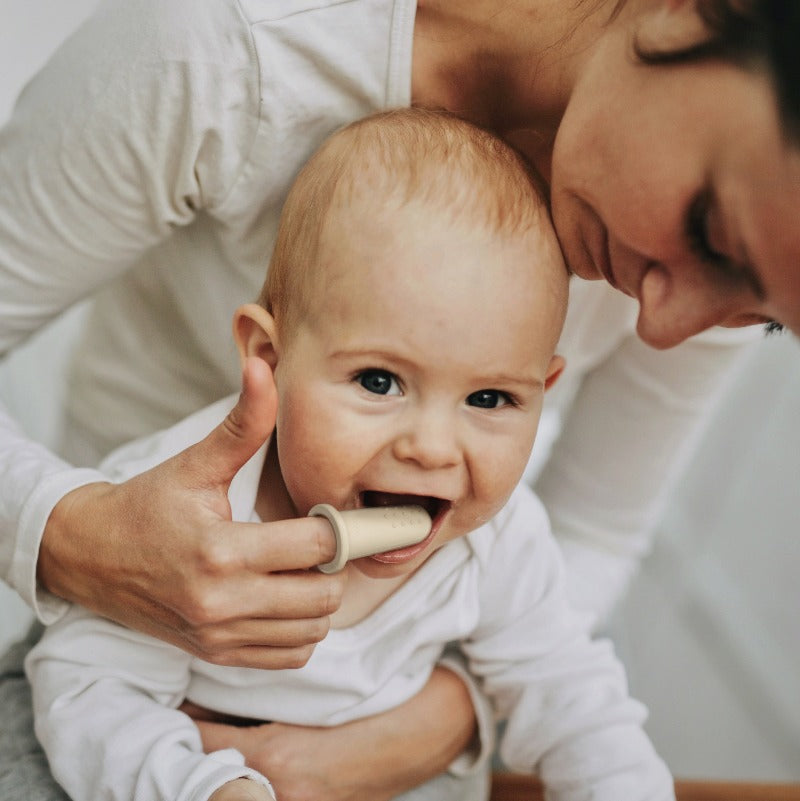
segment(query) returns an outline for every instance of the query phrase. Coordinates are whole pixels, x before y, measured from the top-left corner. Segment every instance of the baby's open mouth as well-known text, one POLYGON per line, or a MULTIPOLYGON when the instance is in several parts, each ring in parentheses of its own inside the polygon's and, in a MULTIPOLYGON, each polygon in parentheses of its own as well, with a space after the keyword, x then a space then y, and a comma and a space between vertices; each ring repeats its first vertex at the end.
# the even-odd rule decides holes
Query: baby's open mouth
POLYGON ((428 496, 409 494, 402 494, 368 490, 361 493, 361 505, 368 508, 404 506, 413 505, 422 507, 430 516, 432 520, 432 531, 436 531, 442 519, 452 506, 450 501, 432 496, 428 496))

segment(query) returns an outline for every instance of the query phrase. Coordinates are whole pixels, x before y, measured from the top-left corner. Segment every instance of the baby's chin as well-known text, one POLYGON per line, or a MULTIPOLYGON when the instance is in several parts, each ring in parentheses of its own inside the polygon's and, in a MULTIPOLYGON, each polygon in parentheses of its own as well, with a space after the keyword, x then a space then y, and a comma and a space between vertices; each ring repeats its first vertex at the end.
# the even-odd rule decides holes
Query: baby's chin
POLYGON ((391 579, 412 574, 424 562, 428 555, 427 553, 424 557, 402 562, 384 562, 372 556, 362 557, 352 561, 348 564, 370 579, 391 579))

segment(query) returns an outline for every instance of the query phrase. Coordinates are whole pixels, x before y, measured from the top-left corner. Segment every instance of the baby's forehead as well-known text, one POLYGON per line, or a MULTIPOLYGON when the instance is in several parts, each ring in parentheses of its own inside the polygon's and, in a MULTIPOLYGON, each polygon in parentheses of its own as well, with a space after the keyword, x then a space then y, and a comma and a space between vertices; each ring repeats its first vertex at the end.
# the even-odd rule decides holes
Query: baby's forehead
MULTIPOLYGON (((519 164, 507 162, 483 169, 449 169, 446 163, 426 164, 419 174, 409 174, 408 170, 391 171, 386 163, 360 164, 337 184, 321 224, 314 270, 324 272, 311 282, 312 290, 335 285, 341 277, 368 270, 374 256, 390 252, 403 256, 403 251, 422 237, 430 239, 432 229, 439 234, 435 247, 446 248, 478 233, 500 252, 516 241, 530 250, 530 262, 526 269, 541 273, 542 282, 566 282, 566 273, 545 200, 535 183, 519 164)), ((502 279, 511 283, 531 277, 506 272, 502 279)), ((486 269, 497 269, 502 275, 502 258, 493 259, 486 269)), ((476 156, 476 164, 485 166, 486 156, 476 156)))
MULTIPOLYGON (((358 286, 396 286, 403 289, 411 282, 410 292, 447 291, 466 281, 489 287, 501 283, 527 293, 533 290, 542 301, 562 302, 568 280, 567 270, 546 210, 542 208, 522 223, 506 225, 470 209, 454 209, 424 198, 399 205, 374 206, 371 214, 352 208, 340 212, 340 224, 329 226, 321 240, 315 269, 314 294, 318 296, 352 292, 358 286)), ((486 294, 485 302, 489 302, 497 293, 486 294)))

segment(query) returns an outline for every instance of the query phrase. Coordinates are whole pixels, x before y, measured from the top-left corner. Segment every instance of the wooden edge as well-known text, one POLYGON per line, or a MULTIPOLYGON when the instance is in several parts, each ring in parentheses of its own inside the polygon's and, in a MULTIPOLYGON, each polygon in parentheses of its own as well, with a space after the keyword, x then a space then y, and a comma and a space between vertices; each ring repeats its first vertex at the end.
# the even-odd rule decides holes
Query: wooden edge
MULTIPOLYGON (((786 784, 708 781, 692 780, 676 780, 675 786, 677 801, 800 801, 800 784, 786 784)), ((544 801, 543 787, 536 777, 524 776, 501 772, 494 772, 492 781, 491 801, 544 801)))
POLYGON ((492 778, 490 801, 543 801, 544 797, 542 785, 535 777, 526 776, 502 772, 494 772, 492 778))
POLYGON ((800 784, 751 783, 747 782, 719 782, 692 780, 676 781, 676 794, 678 801, 800 801, 800 784))

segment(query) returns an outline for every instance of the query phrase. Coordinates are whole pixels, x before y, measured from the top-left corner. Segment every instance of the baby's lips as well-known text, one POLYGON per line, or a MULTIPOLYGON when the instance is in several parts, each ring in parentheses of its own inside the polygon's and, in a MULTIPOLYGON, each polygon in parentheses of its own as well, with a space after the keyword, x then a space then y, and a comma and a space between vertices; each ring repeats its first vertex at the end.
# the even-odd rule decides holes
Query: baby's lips
POLYGON ((384 507, 369 507, 343 511, 339 511, 329 504, 318 504, 309 511, 309 516, 323 516, 331 523, 336 539, 337 551, 333 560, 318 567, 322 571, 328 573, 339 572, 349 560, 406 547, 421 542, 430 533, 432 526, 431 517, 425 509, 416 505, 384 507))

